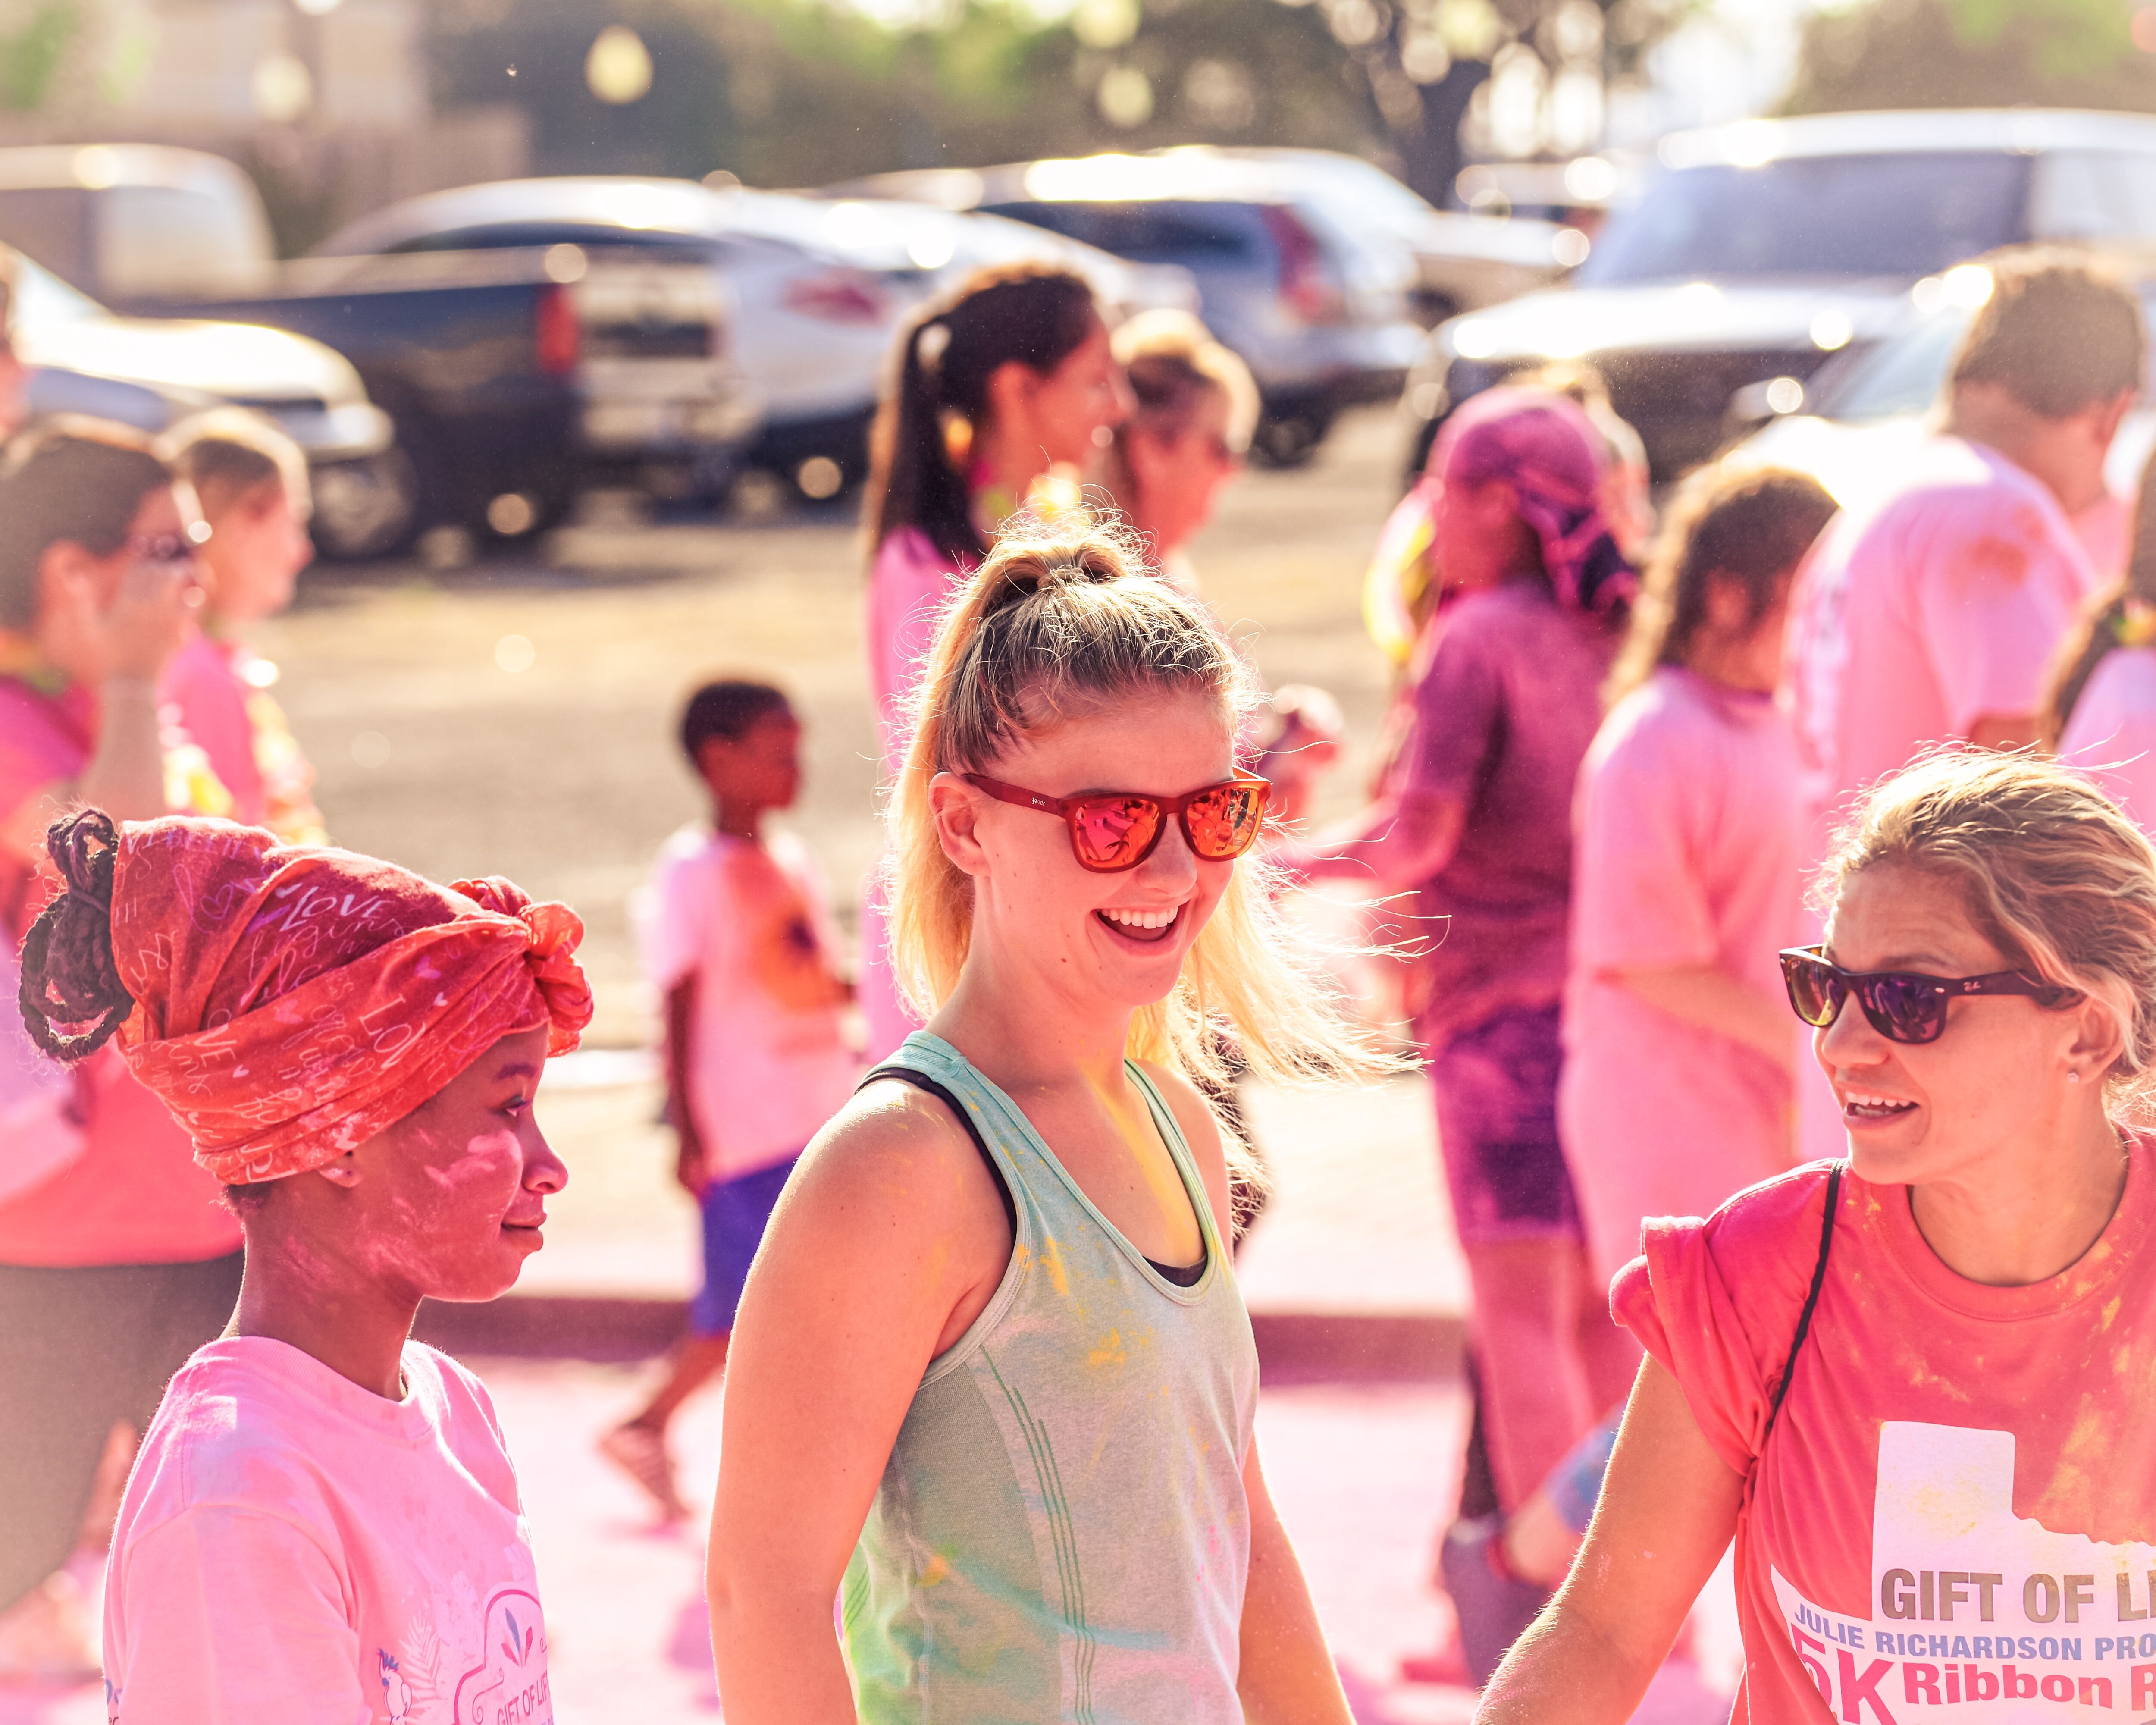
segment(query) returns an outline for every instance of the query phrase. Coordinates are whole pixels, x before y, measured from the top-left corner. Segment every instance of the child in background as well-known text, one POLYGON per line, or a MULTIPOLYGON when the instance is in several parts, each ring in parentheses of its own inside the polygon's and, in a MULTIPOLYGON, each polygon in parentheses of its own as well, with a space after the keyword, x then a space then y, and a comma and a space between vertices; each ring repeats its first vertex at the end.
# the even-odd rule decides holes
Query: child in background
POLYGON ((265 827, 290 844, 321 843, 326 836, 310 793, 313 775, 270 690, 278 669, 245 643, 245 629, 290 606, 297 575, 314 557, 305 524, 311 508, 306 461, 297 445, 261 417, 238 409, 218 409, 184 423, 167 438, 164 453, 194 490, 209 533, 200 553, 206 592, 199 634, 172 659, 160 686, 168 715, 204 754, 231 799, 230 815, 244 824, 265 827))
POLYGON ((1611 690, 1622 692, 1589 752, 1579 778, 1560 1134, 1582 1208, 1594 1278, 1602 1286, 1638 1253, 1643 1217, 1709 1214, 1732 1194, 1790 1166, 1794 1045, 1780 992, 1778 952, 1798 934, 1804 813, 1794 734, 1775 696, 1792 585, 1799 563, 1837 507, 1819 484, 1795 473, 1707 471, 1687 483, 1648 578, 1611 690))
POLYGON ((801 723, 783 692, 762 682, 720 680, 695 691, 681 720, 680 744, 712 801, 711 826, 686 828, 666 845, 657 865, 644 929, 648 973, 663 999, 668 1113, 678 1136, 677 1178, 701 1205, 705 1282, 690 1307, 690 1333, 659 1391, 641 1412, 602 1438, 600 1448, 649 1492, 669 1520, 685 1515, 665 1436, 670 1417, 691 1393, 723 1369, 742 1288, 773 1206, 801 1150, 852 1093, 860 1066, 842 1029, 842 1012, 852 993, 833 963, 837 946, 821 876, 798 838, 763 830, 766 816, 794 803, 801 786, 801 723))
POLYGON ((115 1038, 133 1076, 170 1111, 245 1231, 245 1276, 233 1321, 173 1376, 126 1486, 106 1577, 103 1668, 115 1725, 398 1719, 409 1725, 463 1725, 480 1717, 549 1720, 547 1643, 521 1494, 490 1398, 475 1377, 408 1335, 422 1298, 482 1302, 506 1292, 542 1240, 546 1199, 567 1180, 531 1106, 547 1059, 576 1046, 592 1000, 573 955, 583 927, 564 905, 536 904, 501 879, 437 886, 391 865, 325 847, 281 847, 269 832, 187 817, 119 824, 94 809, 54 824, 47 845, 64 886, 23 945, 22 1013, 40 1048, 78 1060, 115 1038))

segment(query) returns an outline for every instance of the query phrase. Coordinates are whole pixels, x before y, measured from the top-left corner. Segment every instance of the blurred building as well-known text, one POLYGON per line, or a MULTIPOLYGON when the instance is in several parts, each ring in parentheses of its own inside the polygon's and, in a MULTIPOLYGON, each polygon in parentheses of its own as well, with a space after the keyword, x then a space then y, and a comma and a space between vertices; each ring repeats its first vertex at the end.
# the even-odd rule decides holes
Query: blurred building
POLYGON ((255 175, 285 249, 297 249, 358 213, 410 194, 525 172, 530 158, 529 121, 510 105, 437 110, 430 100, 425 50, 426 0, 66 0, 67 28, 41 39, 1 37, 0 80, 10 100, 0 111, 0 144, 100 141, 177 143, 228 155, 255 175))

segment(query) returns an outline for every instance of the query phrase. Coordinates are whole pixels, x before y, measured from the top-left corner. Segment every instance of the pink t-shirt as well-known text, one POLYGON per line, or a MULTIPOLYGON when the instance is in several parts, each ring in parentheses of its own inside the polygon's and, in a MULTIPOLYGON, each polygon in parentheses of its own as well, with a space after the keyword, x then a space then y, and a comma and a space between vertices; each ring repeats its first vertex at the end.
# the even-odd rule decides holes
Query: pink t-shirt
POLYGON ((2087 556, 2089 573, 2096 583, 2091 596, 2112 586, 2123 576, 2127 566, 2132 528, 2133 500, 2107 490, 2098 500, 2069 517, 2071 527, 2087 556))
MULTIPOLYGON (((193 1163, 191 1142, 162 1105, 130 1076, 116 1049, 109 1046, 75 1068, 77 1111, 84 1127, 82 1153, 36 1184, 0 1204, 0 1264, 44 1267, 201 1261, 239 1249, 239 1223, 223 1205, 218 1183, 193 1163)), ((81 773, 90 759, 95 722, 95 701, 78 686, 49 696, 13 678, 0 677, 0 824, 12 819, 30 798, 81 773)), ((53 880, 33 869, 29 857, 0 850, 0 936, 18 943, 54 890, 53 880)))
POLYGON ((1840 516, 1827 529, 1797 586, 1790 633, 1789 684, 1813 819, 1809 863, 1824 856, 1830 832, 1860 791, 1906 765, 1928 745, 1967 737, 1979 718, 2037 713, 2054 652, 2097 582, 2085 552, 2052 494, 2039 480, 1992 450, 1958 439, 1938 438, 1917 452, 1905 484, 1880 503, 1840 516))
POLYGON ((232 802, 229 818, 244 824, 266 827, 290 843, 325 843, 321 817, 312 801, 313 772, 294 738, 282 710, 268 691, 276 670, 244 644, 197 634, 169 662, 160 686, 170 727, 200 747, 232 802))
POLYGON ((688 1067, 690 1104, 711 1172, 724 1179, 753 1172, 797 1153, 846 1101, 858 1079, 859 1065, 842 1032, 844 988, 834 962, 838 943, 821 877, 803 844, 789 833, 774 833, 762 845, 694 827, 683 829, 663 848, 642 920, 647 973, 662 997, 685 979, 695 979, 688 1067))
POLYGON ((2060 759, 2086 772, 2145 831, 2156 833, 2156 649, 2120 647, 2107 654, 2091 675, 2060 739, 2060 759))
POLYGON ((254 732, 246 706, 251 690, 242 676, 244 663, 253 657, 237 644, 198 634, 170 660, 160 685, 160 693, 187 735, 203 750, 217 778, 233 798, 232 819, 249 826, 262 825, 267 801, 261 773, 254 757, 254 732))
POLYGON ((971 564, 971 560, 954 560, 938 552, 923 531, 908 526, 892 533, 877 549, 871 569, 867 600, 866 630, 871 684, 884 751, 886 776, 896 774, 911 730, 903 711, 932 644, 942 614, 971 564))
POLYGON ((1802 827, 1794 741, 1785 716, 1771 697, 1727 690, 1677 667, 1663 667, 1611 711, 1582 768, 1577 805, 1569 976, 1559 1101, 1562 1137, 1585 1219, 1596 1275, 1605 1281, 1637 1253, 1643 1217, 1708 1214, 1736 1192, 1789 1166, 1791 1087, 1787 1073, 1748 1045, 1666 1013, 1606 973, 1629 969, 1710 966, 1777 1002, 1783 993, 1776 953, 1795 936, 1802 827))
POLYGON ((1939 1260, 1913 1223, 1906 1189, 1845 1177, 1829 1267, 1810 1332, 1763 1457, 1762 1434, 1818 1258, 1826 1170, 1811 1165, 1742 1194, 1710 1219, 1651 1223, 1645 1255, 1623 1271, 1612 1291, 1613 1312, 1677 1379, 1703 1435, 1728 1466, 1749 1477, 1735 1541, 1736 1582, 1748 1666, 1732 1717, 1737 1725, 1902 1724, 1937 1717, 2033 1722, 2140 1719, 2156 1712, 2156 1623, 2149 1593, 2156 1561, 2156 1427, 2145 1415, 2156 1354, 2156 1173, 2147 1142, 2134 1142, 2119 1210, 2079 1263, 2041 1284, 1999 1288, 1964 1280, 1939 1260))
POLYGON ((256 1725, 272 1719, 331 1725, 544 1725, 552 1719, 544 1625, 518 1485, 491 1402, 477 1378, 418 1343, 403 1348, 404 1399, 386 1401, 285 1343, 240 1337, 205 1345, 173 1378, 134 1466, 115 1530, 105 1604, 103 1661, 115 1725, 256 1725))

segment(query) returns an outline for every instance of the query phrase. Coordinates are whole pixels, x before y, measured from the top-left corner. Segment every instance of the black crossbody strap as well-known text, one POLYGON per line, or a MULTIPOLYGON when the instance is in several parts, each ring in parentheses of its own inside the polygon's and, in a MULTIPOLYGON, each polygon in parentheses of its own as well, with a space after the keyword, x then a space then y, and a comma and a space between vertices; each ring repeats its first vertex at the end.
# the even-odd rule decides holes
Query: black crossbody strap
POLYGON ((1760 1450, 1763 1454, 1766 1440, 1773 1430, 1793 1378, 1797 1361, 1809 1333, 1828 1271, 1840 1183, 1847 1164, 1840 1159, 1830 1165, 1826 1183, 1825 1210, 1815 1271, 1783 1371, 1773 1393, 1766 1427, 1762 1435, 1760 1450))

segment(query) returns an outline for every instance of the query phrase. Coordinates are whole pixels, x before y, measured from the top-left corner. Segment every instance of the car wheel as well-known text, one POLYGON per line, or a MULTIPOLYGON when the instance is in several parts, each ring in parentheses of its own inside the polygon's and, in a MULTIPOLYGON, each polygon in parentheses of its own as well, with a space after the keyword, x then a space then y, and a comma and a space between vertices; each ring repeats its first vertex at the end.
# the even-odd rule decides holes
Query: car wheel
POLYGON ((420 487, 413 462, 400 445, 394 444, 372 457, 324 465, 311 474, 314 507, 311 531, 319 552, 334 562, 393 556, 409 547, 420 524, 420 487))
POLYGON ((1291 469, 1306 465, 1315 454, 1328 429, 1327 423, 1308 413, 1262 418, 1254 434, 1250 452, 1252 460, 1260 466, 1275 469, 1291 469))

